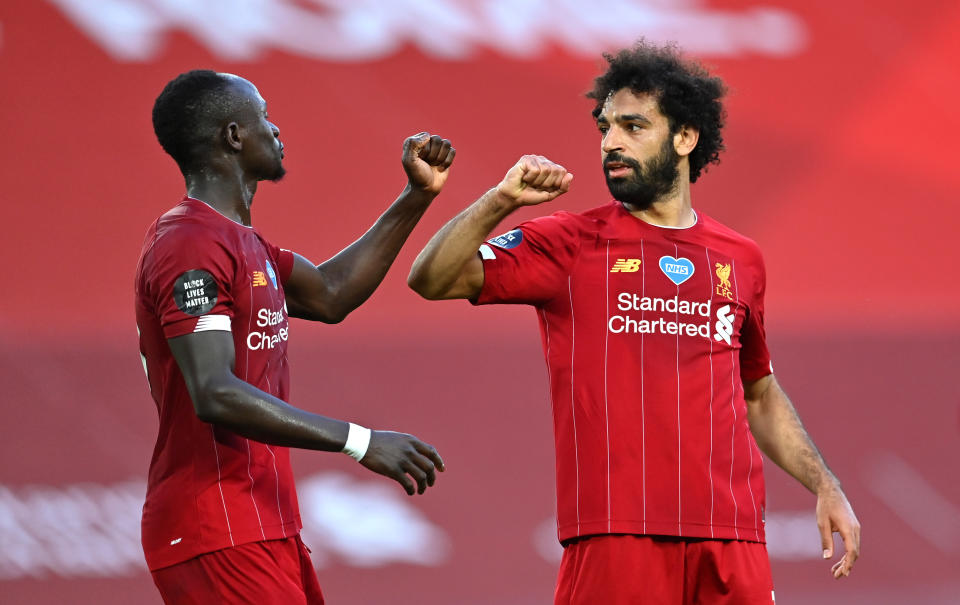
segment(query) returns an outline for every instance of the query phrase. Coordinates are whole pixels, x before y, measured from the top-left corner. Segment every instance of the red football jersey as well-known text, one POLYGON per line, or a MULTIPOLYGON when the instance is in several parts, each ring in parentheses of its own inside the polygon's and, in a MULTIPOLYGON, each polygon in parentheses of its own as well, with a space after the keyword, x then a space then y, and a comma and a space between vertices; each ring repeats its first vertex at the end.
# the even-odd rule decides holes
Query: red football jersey
POLYGON ((763 321, 765 270, 757 244, 701 213, 691 228, 675 229, 653 226, 631 215, 617 201, 579 214, 563 212, 533 220, 481 246, 485 277, 478 303, 527 303, 537 307, 550 382, 556 445, 559 540, 588 535, 621 533, 764 541, 764 485, 761 455, 748 426, 742 382, 758 379, 771 372, 763 321))
POLYGON ((254 229, 234 222, 201 201, 186 197, 180 204, 159 218, 147 232, 136 274, 136 315, 140 338, 140 348, 152 395, 159 413, 159 431, 150 466, 142 522, 142 542, 148 566, 153 571, 204 553, 253 541, 283 538, 297 534, 301 526, 288 450, 253 441, 199 420, 179 369, 166 339, 202 330, 232 331, 236 355, 234 373, 246 382, 283 400, 288 396, 289 371, 286 352, 289 329, 283 286, 293 267, 293 255, 266 242, 254 229))

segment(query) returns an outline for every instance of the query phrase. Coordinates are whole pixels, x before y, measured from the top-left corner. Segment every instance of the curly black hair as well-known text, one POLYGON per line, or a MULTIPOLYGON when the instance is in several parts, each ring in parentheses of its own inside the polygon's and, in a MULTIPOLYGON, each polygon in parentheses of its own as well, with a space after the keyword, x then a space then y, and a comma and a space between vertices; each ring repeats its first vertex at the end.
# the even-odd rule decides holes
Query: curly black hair
POLYGON ((593 112, 594 118, 598 117, 609 94, 627 88, 634 92, 651 94, 657 98, 661 112, 668 118, 671 132, 675 133, 684 125, 697 129, 699 133, 698 143, 689 156, 690 182, 695 182, 708 164, 719 163, 719 154, 724 148, 722 132, 726 115, 721 100, 727 90, 721 78, 710 75, 704 67, 697 63, 683 60, 675 43, 659 47, 640 39, 633 47, 621 50, 615 55, 604 53, 604 58, 609 64, 608 71, 595 79, 594 87, 586 96, 596 102, 593 112))
POLYGON ((219 73, 209 70, 192 70, 179 75, 168 83, 155 101, 152 112, 153 127, 160 145, 174 159, 183 174, 198 167, 204 155, 213 146, 223 119, 235 108, 233 96, 229 91, 231 80, 219 73))

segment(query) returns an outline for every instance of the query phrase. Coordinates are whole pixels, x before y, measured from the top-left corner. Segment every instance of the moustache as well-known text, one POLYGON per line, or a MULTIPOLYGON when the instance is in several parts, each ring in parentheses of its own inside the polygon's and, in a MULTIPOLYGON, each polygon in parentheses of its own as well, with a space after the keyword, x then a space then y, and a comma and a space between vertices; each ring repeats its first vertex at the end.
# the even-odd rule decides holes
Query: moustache
POLYGON ((638 172, 642 169, 640 163, 635 159, 624 156, 618 152, 612 152, 604 158, 603 167, 605 170, 609 170, 609 164, 617 163, 629 166, 638 172))

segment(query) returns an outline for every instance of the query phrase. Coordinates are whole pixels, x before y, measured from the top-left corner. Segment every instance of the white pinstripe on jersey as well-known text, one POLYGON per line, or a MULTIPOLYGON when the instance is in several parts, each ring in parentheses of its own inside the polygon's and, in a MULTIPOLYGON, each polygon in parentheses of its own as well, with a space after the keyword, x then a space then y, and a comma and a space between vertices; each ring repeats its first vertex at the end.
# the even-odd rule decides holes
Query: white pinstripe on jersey
MULTIPOLYGON (((745 436, 748 450, 749 466, 747 477, 747 485, 754 513, 754 523, 757 541, 759 539, 758 517, 755 500, 751 483, 751 479, 753 467, 753 448, 751 444, 751 437, 748 432, 745 436)), ((736 266, 735 259, 731 259, 733 281, 735 297, 739 300, 738 281, 736 273, 736 266)), ((736 393, 733 394, 735 399, 736 393)))
MULTIPOLYGON (((709 350, 710 386, 710 395, 708 407, 709 411, 710 441, 708 464, 708 474, 710 489, 710 527, 711 537, 714 537, 714 496, 713 473, 712 459, 713 449, 713 410, 712 406, 714 397, 714 379, 712 338, 708 338, 709 350)), ((707 273, 710 279, 710 291, 709 289, 707 300, 712 300, 714 289, 712 264, 710 260, 709 249, 704 247, 707 263, 707 273)))
MULTIPOLYGON (((677 517, 678 535, 683 536, 682 527, 682 462, 681 455, 682 451, 681 432, 681 395, 679 353, 680 348, 679 335, 679 330, 676 337, 676 366, 677 388, 677 477, 678 481, 677 492, 678 496, 677 507, 677 517)), ((680 255, 678 246, 675 242, 675 253, 674 258, 680 259, 680 255)), ((676 289, 678 298, 680 294, 680 286, 676 283, 676 289)), ((679 312, 675 312, 675 320, 679 323, 679 312)))
POLYGON ((571 415, 573 427, 574 446, 576 466, 576 505, 578 534, 581 523, 580 512, 580 478, 579 453, 577 439, 575 393, 574 387, 575 373, 575 331, 576 331, 572 293, 572 276, 568 276, 568 293, 570 305, 571 321, 571 363, 570 367, 571 381, 571 415))
MULTIPOLYGON (((278 470, 276 464, 276 458, 273 450, 268 444, 264 444, 271 457, 276 480, 276 498, 278 514, 280 520, 280 524, 284 525, 282 509, 280 503, 279 494, 280 482, 278 470)), ((265 372, 265 378, 271 393, 273 388, 269 379, 270 363, 268 361, 265 372)))
MULTIPOLYGON (((645 399, 644 334, 641 332, 641 383, 640 387, 641 393, 641 437, 642 473, 643 531, 646 532, 646 523, 647 519, 646 508, 647 499, 646 492, 646 463, 647 459, 646 452, 645 413, 645 399)), ((641 238, 640 242, 641 254, 641 296, 646 296, 645 283, 645 274, 646 262, 645 255, 644 242, 641 238)), ((641 310, 641 320, 645 319, 645 312, 641 310)))
MULTIPOLYGON (((254 493, 255 482, 251 471, 252 461, 250 440, 245 438, 248 457, 247 469, 247 473, 250 480, 250 496, 258 522, 259 527, 262 537, 266 539, 263 525, 257 502, 254 493)), ((250 363, 249 365, 250 346, 245 346, 246 356, 243 381, 250 383, 249 377, 250 363)), ((247 334, 251 333, 253 325, 254 305, 250 304, 247 334)), ((249 282, 249 300, 254 301, 254 295, 252 281, 249 282)))
POLYGON ((229 515, 227 509, 222 487, 222 471, 218 452, 214 425, 211 424, 210 427, 218 473, 218 487, 220 494, 227 526, 227 531, 231 542, 231 546, 235 546, 232 531, 230 526, 229 515))
MULTIPOLYGON (((608 387, 607 377, 608 375, 608 356, 609 330, 604 330, 604 410, 606 441, 606 455, 607 467, 606 471, 607 499, 607 532, 611 531, 612 520, 611 507, 611 496, 610 449, 609 420, 608 387)), ((603 268, 606 286, 605 289, 605 326, 609 321, 610 316, 609 309, 609 304, 610 296, 609 292, 610 260, 609 252, 610 242, 609 238, 606 243, 606 261, 603 268)))
MULTIPOLYGON (((737 539, 739 539, 738 518, 739 508, 732 484, 735 461, 735 440, 737 419, 736 406, 735 408, 736 399, 735 372, 736 364, 735 353, 736 349, 731 348, 730 352, 731 360, 731 394, 730 399, 733 418, 731 437, 731 457, 730 478, 729 482, 731 496, 734 506, 734 528, 737 539)), ((739 306, 739 302, 734 302, 732 312, 735 319, 739 306)), ((735 281, 735 264, 732 272, 735 281)), ((731 262, 733 265, 733 258, 731 262)))

